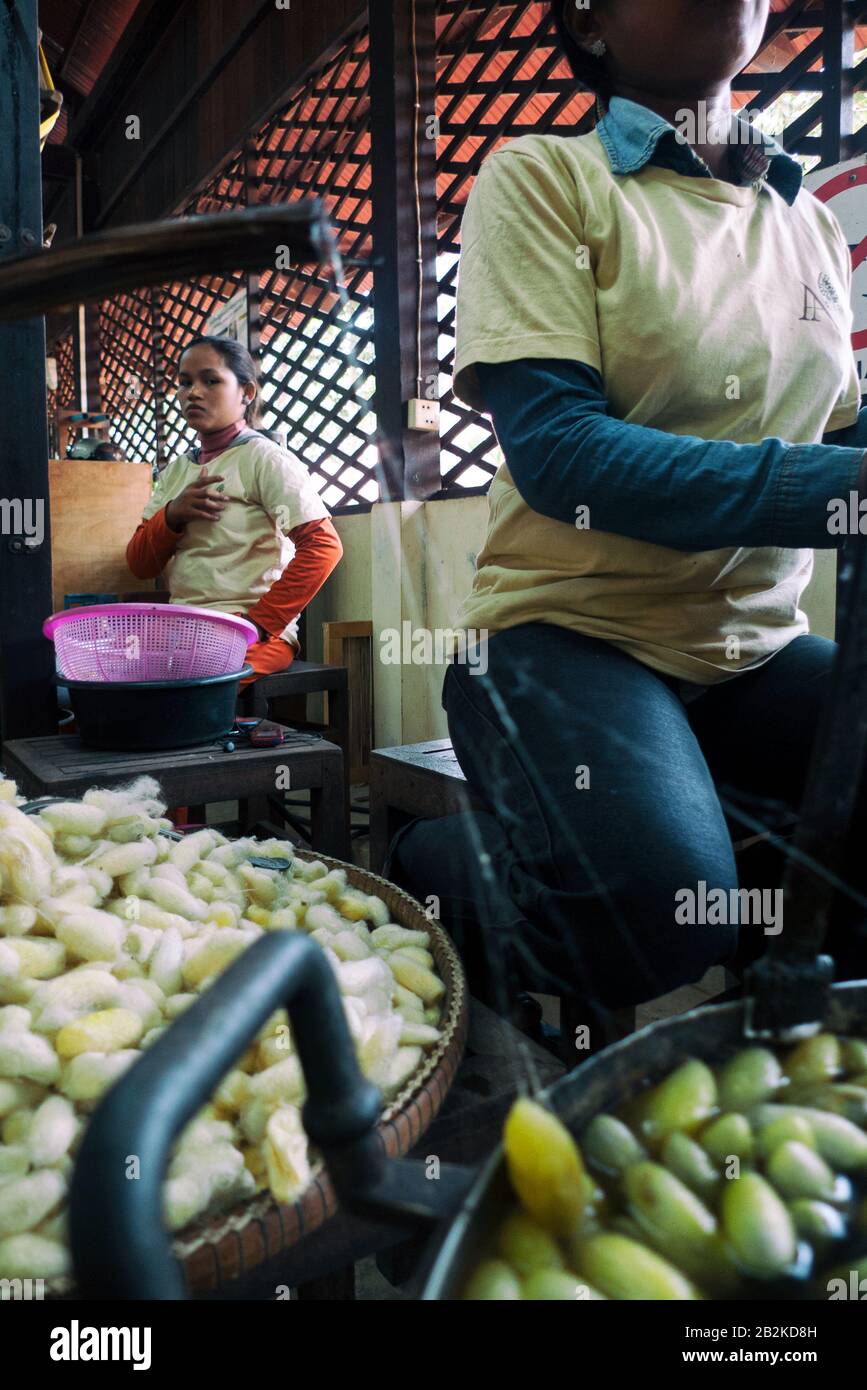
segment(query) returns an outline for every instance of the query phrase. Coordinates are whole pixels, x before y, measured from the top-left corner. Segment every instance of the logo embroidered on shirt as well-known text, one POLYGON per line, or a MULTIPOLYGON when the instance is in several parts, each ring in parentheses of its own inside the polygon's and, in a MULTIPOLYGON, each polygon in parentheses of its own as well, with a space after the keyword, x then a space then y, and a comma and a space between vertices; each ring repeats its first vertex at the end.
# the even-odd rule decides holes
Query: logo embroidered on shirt
POLYGON ((838 306, 840 302, 837 292, 831 279, 826 272, 822 271, 819 276, 818 283, 820 293, 831 303, 838 306))
POLYGON ((825 308, 815 291, 810 288, 805 282, 802 282, 804 293, 804 302, 803 311, 800 317, 802 321, 815 322, 819 322, 819 309, 825 308))
POLYGON ((823 309, 827 312, 827 305, 839 306, 841 302, 840 297, 833 281, 827 272, 823 271, 819 273, 817 281, 819 293, 822 297, 821 301, 819 296, 812 288, 802 281, 804 292, 803 312, 800 317, 802 321, 819 322, 819 310, 823 309))

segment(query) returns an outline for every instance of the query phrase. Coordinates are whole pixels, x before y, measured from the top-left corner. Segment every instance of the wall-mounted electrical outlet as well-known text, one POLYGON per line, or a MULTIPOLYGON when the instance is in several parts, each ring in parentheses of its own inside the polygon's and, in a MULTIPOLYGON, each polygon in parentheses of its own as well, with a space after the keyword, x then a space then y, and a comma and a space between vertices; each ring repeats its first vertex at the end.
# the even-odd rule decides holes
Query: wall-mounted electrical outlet
POLYGON ((408 403, 407 424, 409 429, 424 431, 439 431, 439 404, 438 400, 420 399, 410 399, 408 403))

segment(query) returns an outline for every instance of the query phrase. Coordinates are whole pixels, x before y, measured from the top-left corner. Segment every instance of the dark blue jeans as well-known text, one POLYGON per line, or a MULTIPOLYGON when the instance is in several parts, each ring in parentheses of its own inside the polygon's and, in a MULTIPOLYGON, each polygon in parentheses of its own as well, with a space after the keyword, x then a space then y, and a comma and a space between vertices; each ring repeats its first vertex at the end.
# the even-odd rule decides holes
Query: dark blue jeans
MULTIPOLYGON (((798 637, 761 667, 714 686, 686 704, 678 682, 659 674, 609 643, 552 625, 529 623, 497 633, 487 642, 487 672, 454 662, 447 670, 442 696, 454 749, 469 786, 488 808, 409 824, 393 840, 384 872, 424 902, 432 896, 467 965, 473 991, 500 1005, 518 988, 569 994, 614 1008, 635 1004, 697 979, 713 964, 761 955, 773 937, 760 922, 739 923, 731 892, 740 886, 733 842, 755 833, 723 808, 736 804, 759 824, 791 835, 836 649, 832 641, 813 635, 798 637), (676 893, 724 890, 732 905, 729 920, 716 924, 678 920, 676 893)), ((864 913, 845 909, 836 943, 839 979, 867 973, 863 940, 853 934, 864 913)), ((780 882, 785 852, 763 846, 749 870, 750 849, 743 852, 741 886, 772 888, 780 882)), ((852 838, 863 846, 867 823, 862 800, 852 838)), ((846 874, 860 891, 867 889, 863 870, 846 874)))

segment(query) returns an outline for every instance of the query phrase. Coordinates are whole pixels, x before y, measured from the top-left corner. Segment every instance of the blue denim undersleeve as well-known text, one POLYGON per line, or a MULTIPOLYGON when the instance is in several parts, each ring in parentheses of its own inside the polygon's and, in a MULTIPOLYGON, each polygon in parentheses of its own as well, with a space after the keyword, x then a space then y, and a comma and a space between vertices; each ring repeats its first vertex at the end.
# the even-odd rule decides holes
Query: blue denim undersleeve
POLYGON ((828 503, 856 489, 865 447, 821 443, 796 445, 776 437, 748 445, 672 434, 609 416, 601 373, 586 364, 563 360, 519 359, 508 363, 476 363, 480 388, 515 485, 528 507, 555 520, 574 526, 578 506, 587 506, 591 528, 690 552, 739 546, 838 549, 843 538, 828 533, 828 503))

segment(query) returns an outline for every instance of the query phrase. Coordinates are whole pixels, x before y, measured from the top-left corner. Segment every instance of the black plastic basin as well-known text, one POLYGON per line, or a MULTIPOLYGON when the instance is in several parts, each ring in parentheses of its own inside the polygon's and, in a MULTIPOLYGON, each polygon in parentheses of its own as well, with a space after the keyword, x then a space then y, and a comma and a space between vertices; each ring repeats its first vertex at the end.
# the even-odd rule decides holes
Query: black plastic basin
POLYGON ((82 743, 93 748, 118 751, 154 750, 187 747, 208 743, 228 734, 233 725, 241 680, 252 674, 252 667, 246 664, 239 672, 204 678, 172 681, 132 682, 75 681, 59 674, 54 677, 55 684, 65 687, 75 716, 82 743))

